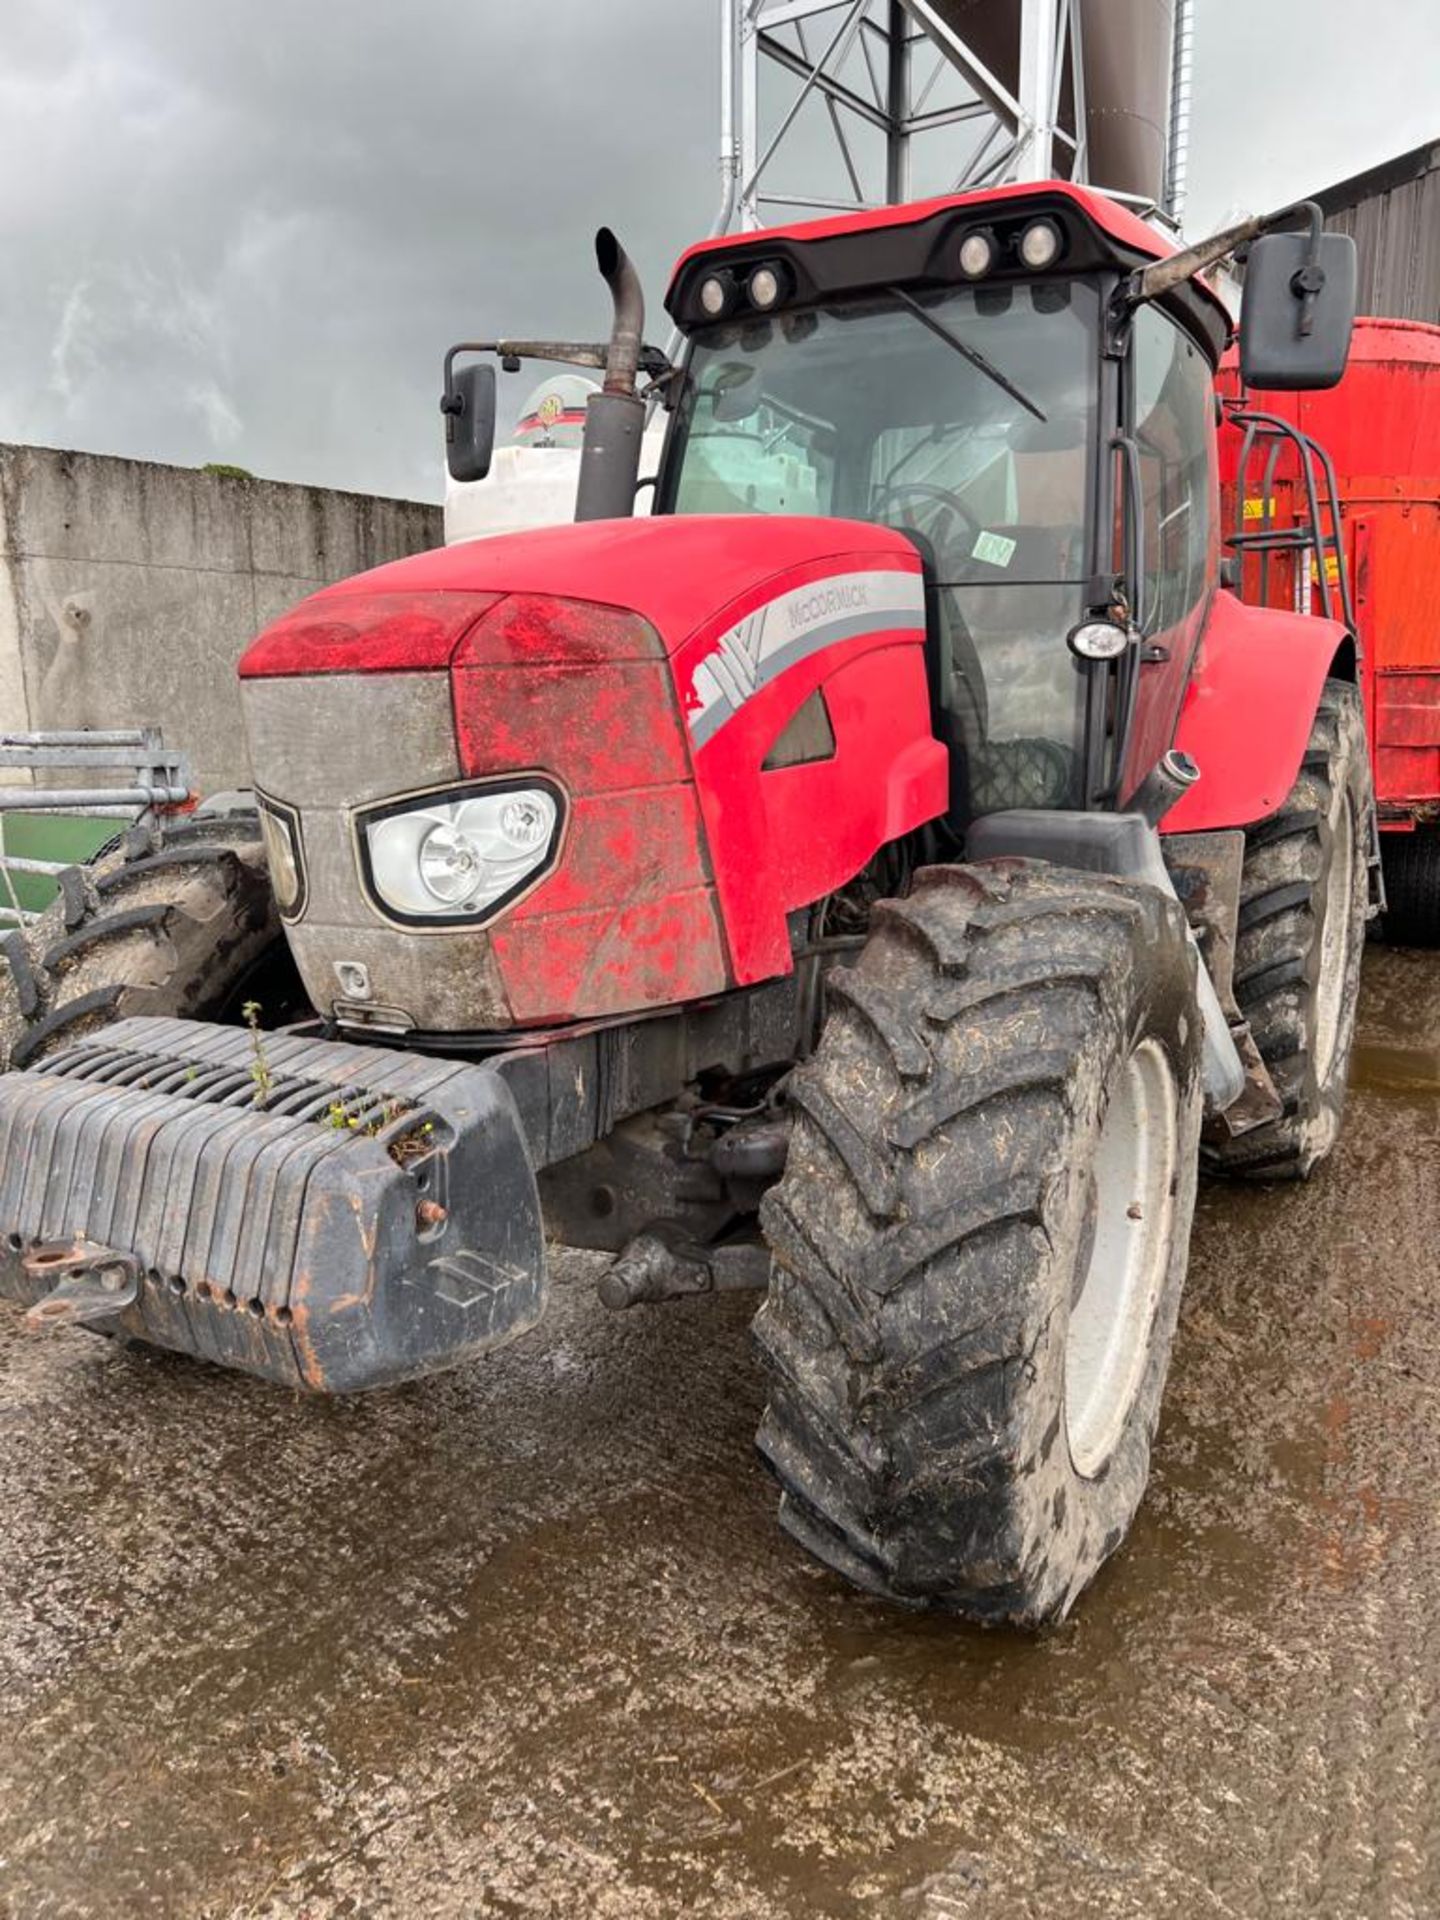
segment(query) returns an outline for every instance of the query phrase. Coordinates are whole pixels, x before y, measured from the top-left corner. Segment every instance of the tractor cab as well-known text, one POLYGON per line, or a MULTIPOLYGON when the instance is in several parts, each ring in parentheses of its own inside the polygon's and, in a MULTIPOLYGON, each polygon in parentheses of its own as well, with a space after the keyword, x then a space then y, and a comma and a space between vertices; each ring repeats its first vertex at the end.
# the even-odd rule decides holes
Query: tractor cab
POLYGON ((690 341, 655 501, 659 513, 815 513, 891 526, 912 538, 925 564, 937 727, 954 753, 952 812, 958 823, 1011 807, 1114 807, 1168 745, 1199 623, 1217 578, 1212 372, 1230 328, 1218 298, 1191 283, 1115 325, 1110 310, 1119 283, 1160 246, 1153 232, 1102 196, 1059 186, 976 196, 703 244, 680 261, 666 304, 690 341), (1091 672, 1082 636, 1098 622, 1134 635, 1121 675, 1091 672))
MULTIPOLYGON (((758 519, 892 530, 923 565, 930 727, 947 752, 951 833, 998 814, 1156 812, 1136 799, 1176 744, 1202 637, 1216 615, 1233 630, 1244 610, 1221 606, 1214 373, 1233 333, 1229 311, 1202 275, 1241 246, 1249 250, 1240 357, 1255 384, 1270 388, 1331 386, 1343 372, 1354 308, 1353 243, 1323 231, 1311 204, 1245 222, 1179 253, 1118 201, 1064 181, 1023 184, 703 241, 680 257, 665 302, 686 348, 678 364, 643 341, 644 301, 635 271, 607 228, 597 236, 597 259, 616 303, 610 343, 471 342, 446 356, 447 461, 452 481, 480 479, 489 471, 495 402, 492 367, 454 368, 457 354, 494 352, 512 369, 529 356, 603 368, 605 385, 588 402, 574 517, 609 522, 636 512, 640 448, 659 401, 670 416, 652 503, 657 521, 758 519), (1309 232, 1277 232, 1303 214, 1309 232)), ((1157 799, 1174 802, 1179 790, 1167 775, 1157 799)))

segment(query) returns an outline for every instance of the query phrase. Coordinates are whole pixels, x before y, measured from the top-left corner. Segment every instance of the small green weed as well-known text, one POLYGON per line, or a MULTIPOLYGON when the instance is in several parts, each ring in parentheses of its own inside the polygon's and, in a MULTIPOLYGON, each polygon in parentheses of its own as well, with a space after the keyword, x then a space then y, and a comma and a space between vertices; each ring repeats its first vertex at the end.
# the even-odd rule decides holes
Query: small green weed
POLYGON ((263 1110, 267 1103, 274 1086, 274 1076, 265 1051, 264 1038, 259 1022, 262 1009, 260 1003, 252 1000, 243 1004, 242 1014, 250 1034, 253 1059, 250 1069, 250 1077, 254 1086, 252 1105, 263 1110))

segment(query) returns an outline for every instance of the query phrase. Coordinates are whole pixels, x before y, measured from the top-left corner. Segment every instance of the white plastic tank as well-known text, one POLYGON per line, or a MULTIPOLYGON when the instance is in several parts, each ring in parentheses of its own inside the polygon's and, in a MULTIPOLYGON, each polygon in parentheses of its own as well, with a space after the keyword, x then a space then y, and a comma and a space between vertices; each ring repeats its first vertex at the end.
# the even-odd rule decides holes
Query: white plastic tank
MULTIPOLYGON (((527 397, 508 442, 496 447, 488 476, 482 481, 458 482, 447 476, 444 514, 446 544, 573 520, 586 403, 600 383, 574 372, 548 375, 527 397)), ((664 435, 663 414, 644 436, 640 472, 643 480, 656 473, 664 435)), ((647 485, 637 495, 635 513, 648 514, 654 490, 647 485)))

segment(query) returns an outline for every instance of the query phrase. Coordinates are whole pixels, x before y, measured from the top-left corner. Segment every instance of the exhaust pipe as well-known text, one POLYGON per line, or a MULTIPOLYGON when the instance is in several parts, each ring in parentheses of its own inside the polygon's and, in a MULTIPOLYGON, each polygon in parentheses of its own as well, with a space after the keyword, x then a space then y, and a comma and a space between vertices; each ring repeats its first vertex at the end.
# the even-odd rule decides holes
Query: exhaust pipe
POLYGON ((612 330, 607 352, 604 391, 611 394, 634 394, 644 322, 644 296, 639 276, 613 231, 603 226, 595 236, 596 264, 610 291, 613 304, 612 330))
POLYGON ((595 239, 597 265, 610 290, 613 304, 613 318, 601 393, 592 395, 587 405, 575 510, 576 522, 631 516, 633 509, 647 409, 635 392, 644 323, 644 298, 638 274, 612 230, 602 226, 595 239))
POLYGON ((1172 748, 1162 755, 1129 800, 1127 811, 1141 813, 1151 826, 1157 827, 1168 812, 1200 778, 1200 768, 1188 754, 1172 748))

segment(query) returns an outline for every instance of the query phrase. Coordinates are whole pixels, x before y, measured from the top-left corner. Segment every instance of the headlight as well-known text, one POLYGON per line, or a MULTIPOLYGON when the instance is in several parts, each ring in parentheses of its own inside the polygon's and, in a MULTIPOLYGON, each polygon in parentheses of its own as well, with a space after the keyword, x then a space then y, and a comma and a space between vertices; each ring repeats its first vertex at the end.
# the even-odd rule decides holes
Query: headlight
POLYGON ((1062 235, 1057 225, 1050 220, 1042 219, 1031 223, 1022 233, 1019 244, 1020 257, 1025 266, 1034 270, 1042 270, 1052 264, 1060 254, 1062 246, 1062 235))
POLYGON ((259 820, 272 889, 279 912, 286 918, 297 918, 303 909, 305 889, 298 816, 282 803, 257 795, 259 820))
POLYGON ((1109 620, 1096 619, 1084 622, 1073 629, 1066 638, 1072 652, 1084 659, 1095 661, 1116 659, 1126 652, 1131 643, 1130 633, 1126 628, 1109 620))
POLYGON ((973 230, 965 235, 959 247, 958 262, 962 274, 969 279, 979 279, 989 272, 994 262, 995 247, 993 239, 989 232, 984 230, 973 230))
POLYGON ((734 301, 735 287, 734 276, 727 271, 709 274, 700 284, 698 290, 698 302, 706 318, 721 319, 729 310, 734 301))
POLYGON ((490 915, 548 868, 556 852, 564 805, 558 788, 529 781, 498 786, 460 789, 391 804, 362 815, 358 823, 365 876, 372 895, 389 914, 402 920, 432 923, 473 923, 490 915))
POLYGON ((751 304, 758 310, 769 311, 778 305, 787 290, 789 277, 780 265, 762 264, 753 270, 747 282, 746 291, 751 304))

